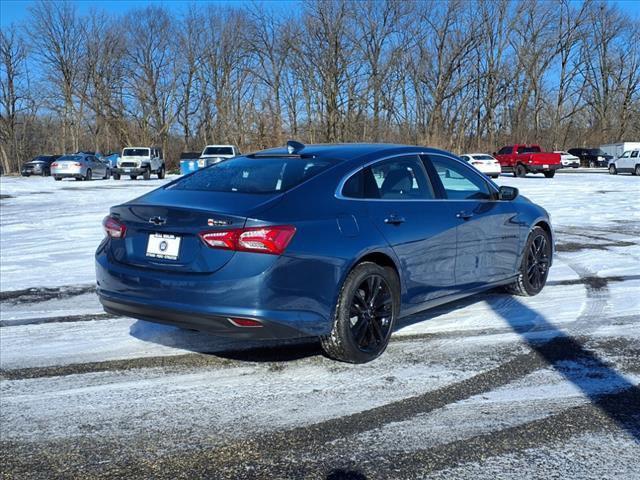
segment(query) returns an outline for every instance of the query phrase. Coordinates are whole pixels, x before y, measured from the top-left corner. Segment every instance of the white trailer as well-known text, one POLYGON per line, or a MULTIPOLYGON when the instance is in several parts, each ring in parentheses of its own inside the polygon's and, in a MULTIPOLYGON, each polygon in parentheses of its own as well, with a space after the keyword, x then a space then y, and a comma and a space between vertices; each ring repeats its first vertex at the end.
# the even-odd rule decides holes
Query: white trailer
POLYGON ((640 142, 620 142, 616 143, 601 145, 600 148, 605 154, 610 155, 615 159, 619 158, 622 154, 626 151, 632 150, 640 148, 640 142))

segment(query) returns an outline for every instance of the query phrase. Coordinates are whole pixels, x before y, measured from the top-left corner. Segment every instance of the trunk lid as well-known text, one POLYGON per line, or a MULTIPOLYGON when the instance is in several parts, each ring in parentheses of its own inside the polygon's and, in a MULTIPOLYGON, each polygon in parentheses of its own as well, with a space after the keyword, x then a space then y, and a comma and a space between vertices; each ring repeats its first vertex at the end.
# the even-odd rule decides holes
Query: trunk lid
POLYGON ((212 273, 223 267, 234 255, 234 251, 210 248, 201 241, 199 232, 244 228, 248 215, 276 200, 273 195, 254 195, 214 192, 173 190, 159 189, 131 202, 111 208, 111 214, 127 225, 125 239, 112 242, 111 251, 116 261, 134 266, 152 269, 185 273, 212 273), (160 249, 164 240, 166 256, 160 249))

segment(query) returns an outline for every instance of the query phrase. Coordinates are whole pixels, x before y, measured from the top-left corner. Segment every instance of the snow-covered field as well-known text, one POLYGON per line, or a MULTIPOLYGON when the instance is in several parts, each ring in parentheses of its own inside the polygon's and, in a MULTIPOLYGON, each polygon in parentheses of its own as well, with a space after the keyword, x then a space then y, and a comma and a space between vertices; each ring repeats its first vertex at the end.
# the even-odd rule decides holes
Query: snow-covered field
POLYGON ((103 234, 100 223, 110 206, 141 195, 163 181, 131 181, 55 182, 50 178, 0 177, 0 472, 8 478, 94 477, 229 478, 640 478, 640 177, 562 171, 554 179, 501 177, 497 183, 513 186, 551 212, 559 250, 545 291, 533 298, 512 297, 498 292, 486 293, 403 320, 386 353, 374 363, 356 366, 337 363, 323 357, 315 342, 247 345, 198 333, 105 314, 93 292, 93 253, 103 234))

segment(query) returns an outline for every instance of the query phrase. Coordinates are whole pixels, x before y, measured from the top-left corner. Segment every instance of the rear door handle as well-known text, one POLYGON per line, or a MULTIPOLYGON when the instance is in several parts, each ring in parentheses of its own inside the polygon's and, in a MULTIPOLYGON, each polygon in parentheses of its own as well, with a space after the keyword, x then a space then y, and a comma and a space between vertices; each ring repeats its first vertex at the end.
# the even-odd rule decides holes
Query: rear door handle
POLYGON ((456 214, 456 218, 460 219, 467 220, 473 217, 474 215, 473 213, 464 211, 461 211, 456 214))
POLYGON ((403 223, 406 221, 404 217, 401 217, 394 214, 392 214, 383 220, 387 224, 398 225, 403 223))

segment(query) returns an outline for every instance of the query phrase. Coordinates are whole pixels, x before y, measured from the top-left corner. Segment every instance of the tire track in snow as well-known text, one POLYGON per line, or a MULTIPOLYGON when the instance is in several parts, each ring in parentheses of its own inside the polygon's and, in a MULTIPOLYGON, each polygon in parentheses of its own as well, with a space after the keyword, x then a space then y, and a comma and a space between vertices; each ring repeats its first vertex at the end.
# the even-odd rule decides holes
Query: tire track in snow
POLYGON ((37 303, 55 299, 64 299, 94 292, 96 288, 95 284, 87 284, 83 285, 71 285, 56 287, 36 287, 10 291, 0 291, 0 302, 5 303, 17 304, 30 303, 37 303))

